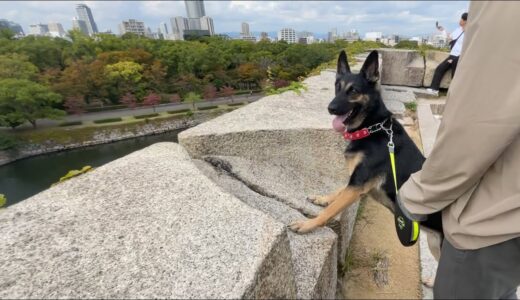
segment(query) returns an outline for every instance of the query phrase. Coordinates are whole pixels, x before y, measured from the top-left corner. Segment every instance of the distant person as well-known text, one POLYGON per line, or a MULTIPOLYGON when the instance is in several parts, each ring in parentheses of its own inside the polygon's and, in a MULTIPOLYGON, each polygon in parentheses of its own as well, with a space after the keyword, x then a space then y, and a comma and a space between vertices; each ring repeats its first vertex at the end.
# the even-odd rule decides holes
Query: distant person
MULTIPOLYGON (((467 12, 463 13, 459 22, 460 27, 458 28, 450 34, 446 34, 448 38, 451 49, 450 56, 437 66, 432 81, 430 88, 426 90, 433 95, 438 96, 439 89, 441 81, 445 73, 451 68, 453 78, 457 65, 462 48, 464 37, 464 32, 467 20, 468 14, 467 12)), ((444 28, 436 24, 438 30, 442 32, 446 32, 444 28)))
POLYGON ((471 1, 469 9, 471 16, 467 29, 467 34, 457 75, 453 81, 435 143, 429 156, 425 161, 421 171, 412 174, 399 190, 404 207, 413 214, 429 214, 442 211, 444 238, 434 288, 434 299, 517 299, 516 290, 520 283, 520 79, 520 40, 517 34, 520 27, 520 5, 513 1, 471 1))

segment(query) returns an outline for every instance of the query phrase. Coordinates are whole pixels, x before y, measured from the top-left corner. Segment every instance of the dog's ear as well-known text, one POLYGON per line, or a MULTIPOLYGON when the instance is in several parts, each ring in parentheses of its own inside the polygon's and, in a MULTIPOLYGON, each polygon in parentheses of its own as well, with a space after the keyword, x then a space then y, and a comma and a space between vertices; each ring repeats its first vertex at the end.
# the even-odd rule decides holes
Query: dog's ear
POLYGON ((365 61, 360 71, 360 74, 371 83, 376 83, 379 78, 379 69, 378 52, 374 49, 368 56, 365 61))
POLYGON ((339 56, 337 64, 337 74, 340 75, 344 75, 350 73, 350 69, 348 64, 346 52, 343 50, 342 50, 339 56))

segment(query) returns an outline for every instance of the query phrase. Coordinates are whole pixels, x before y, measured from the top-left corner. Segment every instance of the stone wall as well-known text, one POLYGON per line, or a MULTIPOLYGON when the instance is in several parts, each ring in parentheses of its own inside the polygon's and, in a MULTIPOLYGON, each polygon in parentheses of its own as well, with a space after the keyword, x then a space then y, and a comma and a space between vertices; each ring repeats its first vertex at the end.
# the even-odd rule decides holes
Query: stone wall
MULTIPOLYGON (((395 85, 417 87, 429 87, 431 83, 435 69, 441 62, 449 56, 450 53, 438 51, 426 51, 424 57, 420 52, 412 50, 386 49, 379 49, 382 56, 381 75, 381 84, 386 85, 395 85)), ((447 72, 444 76, 440 86, 447 89, 451 80, 451 72, 447 72)))

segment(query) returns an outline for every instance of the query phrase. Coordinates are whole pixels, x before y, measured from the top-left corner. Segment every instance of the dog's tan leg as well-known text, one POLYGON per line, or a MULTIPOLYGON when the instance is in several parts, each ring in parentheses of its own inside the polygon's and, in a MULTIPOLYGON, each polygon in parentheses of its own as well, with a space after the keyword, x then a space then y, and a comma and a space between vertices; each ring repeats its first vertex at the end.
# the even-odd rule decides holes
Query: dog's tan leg
POLYGON ((324 225, 332 218, 344 209, 354 203, 361 196, 362 189, 358 188, 347 187, 340 190, 332 200, 330 205, 325 208, 317 217, 309 220, 302 220, 294 222, 290 225, 291 230, 300 233, 304 233, 309 232, 320 226, 324 225))
POLYGON ((328 205, 336 199, 340 192, 344 190, 346 188, 344 187, 343 187, 330 194, 321 196, 317 195, 308 196, 307 199, 308 200, 313 203, 317 205, 323 206, 327 206, 328 205))

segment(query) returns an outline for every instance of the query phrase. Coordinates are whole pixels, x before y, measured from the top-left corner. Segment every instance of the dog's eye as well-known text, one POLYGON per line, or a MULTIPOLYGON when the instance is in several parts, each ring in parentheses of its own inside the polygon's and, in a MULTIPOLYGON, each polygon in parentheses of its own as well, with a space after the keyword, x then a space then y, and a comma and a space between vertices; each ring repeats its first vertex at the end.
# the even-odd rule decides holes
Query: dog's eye
POLYGON ((360 92, 355 88, 355 87, 351 87, 349 91, 351 94, 356 94, 360 92))

